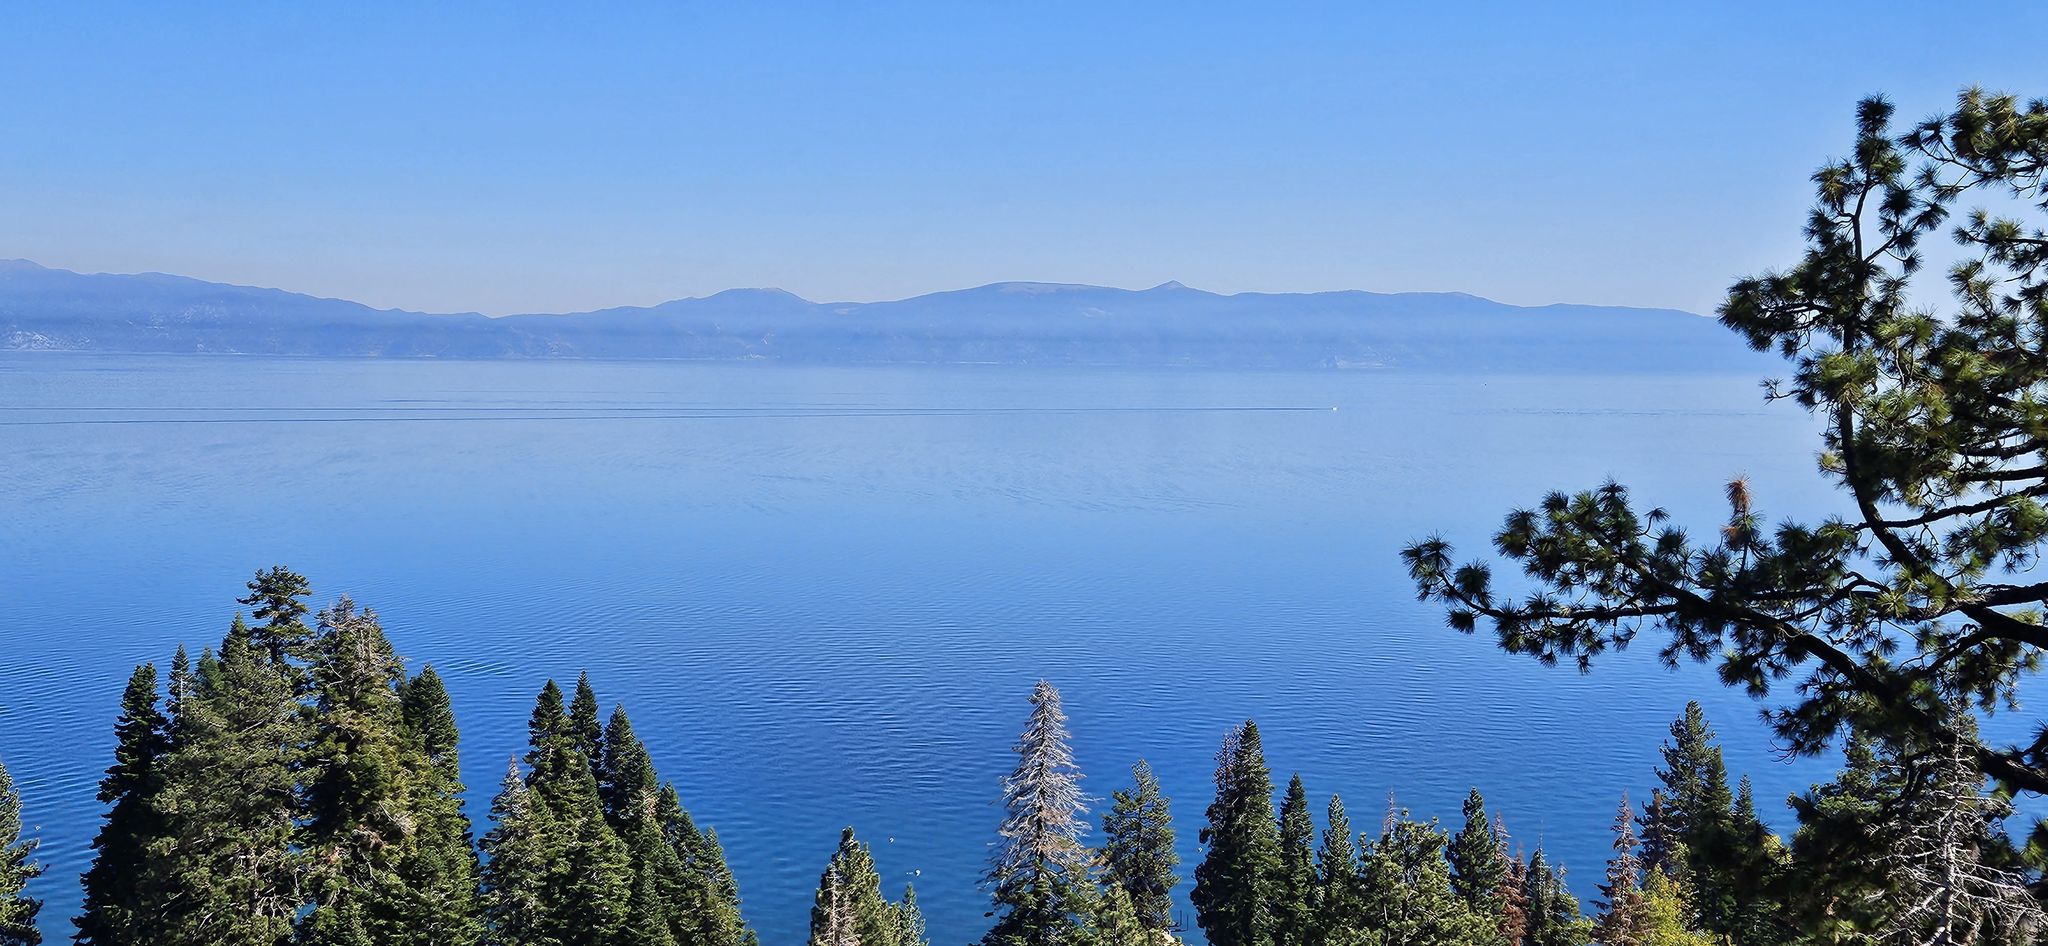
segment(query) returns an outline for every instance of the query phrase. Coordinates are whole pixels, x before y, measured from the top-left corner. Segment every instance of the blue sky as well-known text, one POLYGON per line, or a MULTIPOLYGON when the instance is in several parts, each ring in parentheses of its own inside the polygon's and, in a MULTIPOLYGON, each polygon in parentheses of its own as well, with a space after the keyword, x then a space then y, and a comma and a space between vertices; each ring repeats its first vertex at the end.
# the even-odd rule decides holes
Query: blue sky
POLYGON ((1967 83, 2048 97, 2048 5, 1847 3, 1502 5, 955 3, 554 5, 452 4, 12 5, 0 38, 0 254, 86 271, 167 271, 425 310, 548 311, 650 302, 738 286, 780 286, 817 300, 871 300, 1016 278, 1142 287, 1171 279, 1214 290, 1463 290, 1517 303, 1564 301, 1710 309, 1731 278, 1793 257, 1813 166, 1845 148, 1854 100, 1883 90, 1912 118, 1934 111, 1967 83))

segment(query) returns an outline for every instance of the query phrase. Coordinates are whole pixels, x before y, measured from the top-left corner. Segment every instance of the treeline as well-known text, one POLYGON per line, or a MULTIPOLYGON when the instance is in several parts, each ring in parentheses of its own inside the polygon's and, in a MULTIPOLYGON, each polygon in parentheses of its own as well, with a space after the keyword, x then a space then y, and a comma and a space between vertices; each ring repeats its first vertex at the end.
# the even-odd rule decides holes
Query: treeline
MULTIPOLYGON (((99 786, 107 817, 95 840, 74 941, 85 946, 476 946, 750 946, 756 941, 741 919, 739 893, 714 832, 695 827, 672 784, 661 781, 622 707, 605 719, 586 677, 567 703, 552 680, 542 690, 531 718, 528 752, 512 766, 492 807, 492 826, 478 843, 462 800, 456 723, 443 684, 430 666, 408 676, 374 614, 345 598, 308 619, 306 579, 275 567, 249 583, 250 622, 238 615, 222 642, 193 661, 181 647, 162 686, 153 664, 136 669, 123 696, 114 763, 99 786)), ((33 946, 38 905, 23 887, 34 874, 32 840, 7 847, 0 873, 0 946, 33 946)), ((0 839, 19 839, 19 799, 0 781, 0 839)))
MULTIPOLYGON (((525 757, 510 763, 480 840, 463 806, 455 720, 443 685, 430 666, 408 675, 373 614, 345 598, 308 619, 306 579, 279 567, 257 574, 225 639, 192 661, 181 647, 163 681, 152 664, 137 668, 123 696, 115 756, 98 793, 107 808, 72 939, 83 946, 756 946, 716 833, 694 824, 673 784, 661 779, 622 706, 606 716, 586 676, 568 697, 550 680, 536 699, 525 757)), ((1211 946, 1781 946, 1885 942, 2026 943, 2040 933, 2039 885, 2001 826, 2007 808, 1965 758, 1906 758, 1874 741, 1851 740, 1840 776, 1792 801, 1802 826, 1787 844, 1762 824, 1747 778, 1734 786, 1700 706, 1692 703, 1672 725, 1651 797, 1639 806, 1622 796, 1610 859, 1590 912, 1568 890, 1564 868, 1538 848, 1524 852, 1474 789, 1454 830, 1413 817, 1390 800, 1377 830, 1357 831, 1338 796, 1316 805, 1298 774, 1278 789, 1254 722, 1232 730, 1221 745, 1187 902, 1211 946)), ((1001 793, 1005 815, 983 884, 993 902, 982 946, 1169 946, 1188 931, 1173 905, 1182 881, 1169 800, 1142 759, 1102 813, 1096 842, 1058 691, 1040 682, 1001 793)), ((811 946, 930 946, 914 889, 889 898, 868 846, 848 828, 820 877, 810 923, 811 946)), ((35 840, 23 837, 19 797, 0 768, 0 946, 38 945, 35 840)))

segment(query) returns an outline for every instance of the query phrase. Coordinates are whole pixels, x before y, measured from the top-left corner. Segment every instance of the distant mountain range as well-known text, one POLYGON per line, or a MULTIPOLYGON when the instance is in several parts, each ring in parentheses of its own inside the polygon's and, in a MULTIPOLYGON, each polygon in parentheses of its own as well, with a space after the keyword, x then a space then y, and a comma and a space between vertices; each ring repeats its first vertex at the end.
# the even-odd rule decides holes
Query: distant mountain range
POLYGON ((646 307, 496 317, 389 310, 279 290, 228 285, 163 274, 82 274, 18 260, 0 262, 0 350, 490 359, 529 358, 753 360, 816 364, 966 364, 1170 366, 1253 368, 1397 368, 1508 371, 1639 371, 1758 370, 1759 357, 1710 319, 1675 310, 1565 305, 1520 308, 1461 293, 1210 293, 1171 282, 1145 291, 1021 281, 875 303, 815 303, 776 289, 738 289, 646 307))

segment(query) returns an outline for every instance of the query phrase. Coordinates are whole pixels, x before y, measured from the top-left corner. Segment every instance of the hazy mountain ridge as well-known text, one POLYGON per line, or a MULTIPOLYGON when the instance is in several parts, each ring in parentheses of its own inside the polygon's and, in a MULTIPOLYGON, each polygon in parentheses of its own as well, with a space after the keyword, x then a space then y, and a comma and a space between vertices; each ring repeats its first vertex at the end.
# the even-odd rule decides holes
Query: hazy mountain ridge
POLYGON ((766 360, 816 364, 972 363, 1293 368, 1417 368, 1694 370, 1755 367, 1756 359, 1733 334, 1706 319, 1674 310, 1562 305, 1520 308, 1461 293, 1211 293, 1172 282, 1141 291, 1065 284, 1009 282, 875 303, 814 303, 780 290, 740 289, 649 306, 499 317, 376 309, 350 301, 159 274, 84 274, 12 260, 0 263, 0 350, 474 358, 568 357, 616 359, 766 360))

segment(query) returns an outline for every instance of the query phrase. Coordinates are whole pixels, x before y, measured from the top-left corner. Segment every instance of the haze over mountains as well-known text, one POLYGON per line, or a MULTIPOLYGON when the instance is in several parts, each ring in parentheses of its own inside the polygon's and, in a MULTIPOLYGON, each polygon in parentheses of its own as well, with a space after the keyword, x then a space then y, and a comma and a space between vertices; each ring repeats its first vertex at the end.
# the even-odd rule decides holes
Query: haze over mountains
POLYGON ((1019 281, 874 303, 815 303, 776 289, 740 289, 642 307, 496 317, 376 309, 349 301, 158 274, 82 274, 18 260, 0 262, 0 350, 447 358, 535 358, 753 360, 814 364, 966 364, 1164 366, 1303 369, 1390 368, 1520 371, 1645 371, 1756 370, 1762 362, 1731 332, 1700 316, 1673 310, 1565 305, 1518 307, 1460 293, 1211 293, 1170 282, 1144 291, 1019 281))

